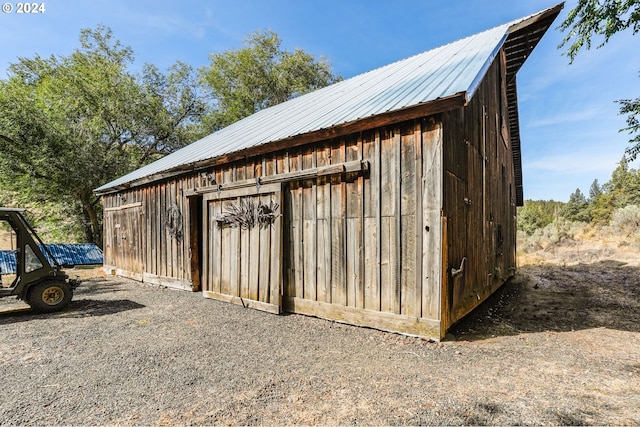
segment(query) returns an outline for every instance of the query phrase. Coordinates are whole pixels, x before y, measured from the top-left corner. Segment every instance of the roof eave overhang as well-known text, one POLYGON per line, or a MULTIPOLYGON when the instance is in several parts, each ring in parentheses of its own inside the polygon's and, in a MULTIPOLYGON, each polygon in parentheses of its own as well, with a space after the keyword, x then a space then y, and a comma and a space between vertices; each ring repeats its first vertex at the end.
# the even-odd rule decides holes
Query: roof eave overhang
POLYGON ((503 46, 505 52, 506 62, 507 96, 512 153, 514 166, 515 190, 515 206, 522 206, 524 202, 521 148, 516 80, 517 73, 536 46, 555 20, 564 6, 564 2, 511 26, 508 31, 508 35, 503 46))

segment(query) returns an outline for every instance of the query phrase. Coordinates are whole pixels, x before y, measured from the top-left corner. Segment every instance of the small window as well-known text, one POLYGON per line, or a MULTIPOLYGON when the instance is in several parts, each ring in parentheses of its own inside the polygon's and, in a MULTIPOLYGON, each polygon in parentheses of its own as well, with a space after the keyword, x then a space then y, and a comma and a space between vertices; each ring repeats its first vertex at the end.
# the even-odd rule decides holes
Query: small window
POLYGON ((25 273, 29 273, 39 269, 43 267, 43 265, 37 257, 30 245, 25 245, 25 273))

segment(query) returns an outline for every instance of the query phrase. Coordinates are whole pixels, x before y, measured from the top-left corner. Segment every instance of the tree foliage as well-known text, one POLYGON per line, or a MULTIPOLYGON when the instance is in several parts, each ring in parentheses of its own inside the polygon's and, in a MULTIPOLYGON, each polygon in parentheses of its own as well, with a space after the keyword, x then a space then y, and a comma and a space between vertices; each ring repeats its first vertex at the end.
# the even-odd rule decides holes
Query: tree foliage
POLYGON ((634 34, 640 31, 640 0, 579 0, 577 6, 571 10, 559 28, 564 31, 568 31, 560 47, 568 45, 566 55, 573 61, 581 49, 586 48, 591 49, 593 37, 603 39, 597 47, 605 45, 613 35, 623 30, 630 28, 634 34))
POLYGON ((538 200, 525 200, 523 206, 518 209, 518 229, 524 232, 528 235, 532 235, 536 230, 541 229, 552 223, 559 215, 565 204, 561 202, 538 200))
MULTIPOLYGON (((119 42, 108 27, 81 30, 78 48, 68 56, 20 58, 8 67, 8 78, 0 82, 0 202, 25 206, 61 203, 60 212, 71 212, 84 232, 83 240, 102 243, 101 205, 92 190, 103 184, 259 110, 322 87, 339 79, 333 75, 330 64, 323 58, 318 59, 299 49, 289 52, 281 49, 281 41, 273 31, 257 32, 248 36, 242 49, 211 55, 211 64, 198 71, 179 61, 164 72, 151 64, 145 64, 138 74, 128 71, 134 61, 134 52, 119 42)), ((78 229, 69 224, 64 229, 78 229)))
POLYGON ((12 189, 29 195, 28 200, 45 201, 59 201, 75 207, 79 218, 84 225, 86 240, 101 243, 101 210, 93 189, 149 161, 188 143, 193 129, 205 111, 205 105, 197 95, 198 76, 188 66, 178 63, 171 68, 167 77, 154 67, 146 66, 140 76, 131 74, 126 68, 133 62, 133 51, 113 38, 112 31, 104 26, 93 30, 81 30, 80 47, 67 57, 49 57, 19 58, 18 62, 10 65, 7 80, 0 83, 0 174, 12 189))
POLYGON ((569 196, 569 200, 561 210, 560 215, 570 221, 577 222, 589 222, 591 218, 589 212, 589 204, 586 198, 579 188, 569 196))
MULTIPOLYGON (((578 189, 571 194, 567 203, 551 201, 538 201, 526 200, 523 207, 518 208, 518 229, 530 236, 540 230, 561 219, 574 223, 588 223, 604 225, 609 224, 613 225, 615 213, 629 206, 640 206, 640 171, 630 167, 628 158, 624 155, 613 172, 609 181, 602 185, 595 179, 591 185, 588 198, 578 189)), ((615 217, 617 223, 628 217, 629 209, 615 217)))
POLYGON ((629 162, 627 158, 623 157, 616 168, 613 172, 610 181, 603 186, 604 191, 604 195, 608 196, 608 202, 610 206, 609 214, 615 209, 624 207, 631 204, 640 204, 640 171, 629 167, 629 162))
POLYGON ((340 79, 333 75, 331 65, 323 58, 317 60, 311 55, 299 49, 289 52, 282 49, 280 38, 273 31, 257 31, 245 39, 243 48, 210 55, 211 63, 202 69, 203 80, 210 89, 215 102, 215 107, 206 122, 210 132, 219 129, 263 109, 291 99, 302 94, 324 87, 340 79))
MULTIPOLYGON (((567 33, 559 47, 568 46, 565 52, 571 63, 583 48, 590 50, 593 38, 601 40, 597 46, 598 48, 606 44, 613 35, 621 31, 630 29, 634 35, 640 31, 640 0, 579 0, 577 6, 571 10, 559 28, 567 33)), ((617 103, 621 104, 620 114, 627 115, 627 127, 621 130, 637 135, 630 140, 631 146, 625 152, 633 161, 640 153, 640 98, 618 100, 617 103)))
POLYGON ((621 130, 629 132, 631 135, 636 134, 629 142, 633 145, 627 149, 626 152, 632 160, 637 158, 640 153, 640 97, 635 99, 624 99, 616 101, 621 105, 620 114, 626 114, 627 127, 621 130))

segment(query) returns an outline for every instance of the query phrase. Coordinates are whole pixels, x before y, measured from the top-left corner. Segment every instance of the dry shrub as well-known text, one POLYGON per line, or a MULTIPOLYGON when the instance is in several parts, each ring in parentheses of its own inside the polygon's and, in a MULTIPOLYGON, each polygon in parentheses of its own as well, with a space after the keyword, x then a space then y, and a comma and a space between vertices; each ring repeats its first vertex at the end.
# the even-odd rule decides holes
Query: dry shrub
POLYGON ((566 219, 562 217, 558 217, 550 224, 542 228, 538 229, 529 237, 524 233, 518 233, 519 242, 519 246, 525 253, 529 253, 544 249, 547 250, 553 247, 558 246, 566 242, 573 241, 579 231, 584 228, 585 223, 572 221, 566 219))
POLYGON ((615 210, 612 215, 610 223, 610 227, 614 230, 624 233, 628 237, 640 237, 640 206, 636 205, 627 205, 625 207, 615 210))

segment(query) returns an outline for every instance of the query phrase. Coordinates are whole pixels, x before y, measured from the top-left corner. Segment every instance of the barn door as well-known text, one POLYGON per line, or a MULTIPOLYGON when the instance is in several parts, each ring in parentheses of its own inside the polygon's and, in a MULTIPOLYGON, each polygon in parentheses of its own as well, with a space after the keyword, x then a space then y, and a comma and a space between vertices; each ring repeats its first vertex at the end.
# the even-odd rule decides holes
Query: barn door
POLYGON ((282 200, 281 183, 207 193, 203 199, 203 215, 205 232, 203 254, 203 294, 207 297, 234 303, 276 313, 280 313, 282 280, 282 217, 281 212, 282 200))
POLYGON ((110 235, 105 237, 105 263, 112 264, 119 269, 132 273, 137 273, 142 274, 144 270, 144 261, 142 219, 143 212, 140 202, 115 208, 105 209, 105 222, 109 225, 105 228, 110 231, 110 235))

